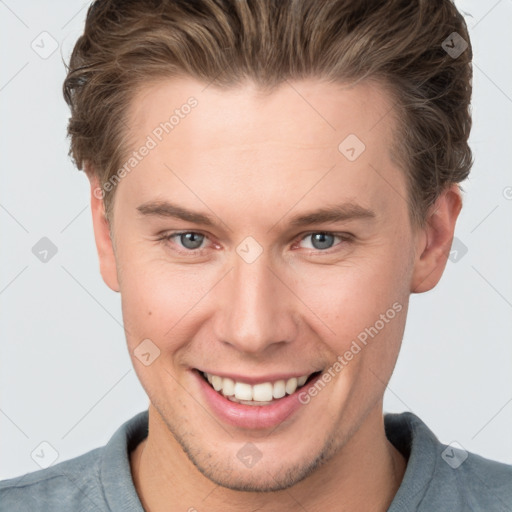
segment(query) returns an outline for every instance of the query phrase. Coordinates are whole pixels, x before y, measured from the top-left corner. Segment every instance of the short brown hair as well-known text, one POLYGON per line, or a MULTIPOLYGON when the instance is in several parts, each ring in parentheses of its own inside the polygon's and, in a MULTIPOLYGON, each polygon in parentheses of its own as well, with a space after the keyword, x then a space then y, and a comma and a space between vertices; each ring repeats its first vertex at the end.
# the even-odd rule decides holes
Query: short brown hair
MULTIPOLYGON (((98 0, 89 7, 84 32, 75 45, 64 84, 64 96, 71 109, 68 131, 71 141, 70 152, 80 170, 89 161, 102 183, 106 183, 122 163, 127 132, 126 113, 134 95, 146 82, 165 77, 188 76, 222 88, 234 87, 249 79, 266 92, 287 80, 317 78, 338 83, 376 80, 385 86, 394 103, 393 114, 398 121, 391 154, 407 175, 411 220, 422 225, 428 209, 447 185, 463 181, 468 175, 473 162, 468 140, 471 127, 470 103, 472 88, 472 49, 465 21, 451 0, 98 0), (464 50, 459 55, 448 52, 456 43, 464 50)), ((111 209, 113 194, 112 190, 103 196, 107 217, 111 209)))

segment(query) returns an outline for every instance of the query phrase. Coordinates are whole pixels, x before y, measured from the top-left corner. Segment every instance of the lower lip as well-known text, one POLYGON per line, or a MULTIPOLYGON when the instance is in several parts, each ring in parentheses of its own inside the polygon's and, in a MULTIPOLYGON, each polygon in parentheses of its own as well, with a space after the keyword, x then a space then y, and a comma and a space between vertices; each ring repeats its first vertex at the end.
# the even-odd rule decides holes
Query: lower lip
MULTIPOLYGON (((222 395, 213 389, 204 379, 198 370, 191 370, 198 381, 203 394, 208 404, 218 418, 225 422, 234 426, 249 429, 269 429, 277 426, 290 417, 303 405, 298 399, 299 393, 304 390, 302 387, 292 394, 279 399, 268 405, 255 406, 240 404, 232 401, 222 395)), ((308 383, 308 387, 315 383, 321 375, 320 373, 308 383)))

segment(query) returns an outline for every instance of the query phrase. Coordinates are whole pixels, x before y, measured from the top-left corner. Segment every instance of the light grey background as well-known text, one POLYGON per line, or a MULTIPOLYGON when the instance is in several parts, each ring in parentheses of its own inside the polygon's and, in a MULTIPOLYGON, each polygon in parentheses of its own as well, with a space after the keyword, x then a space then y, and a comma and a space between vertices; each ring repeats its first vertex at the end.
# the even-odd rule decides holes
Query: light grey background
MULTIPOLYGON (((88 182, 67 157, 68 145, 65 135, 68 111, 60 91, 65 74, 62 57, 67 58, 83 26, 87 3, 65 0, 48 2, 0 0, 0 130, 1 158, 0 218, 1 229, 0 316, 1 334, 0 479, 35 470, 53 460, 54 451, 42 442, 51 444, 60 462, 106 443, 119 424, 148 406, 148 400, 137 379, 126 350, 119 296, 108 289, 100 277, 91 221, 88 182), (35 257, 31 248, 44 236, 57 246, 58 253, 45 264, 35 257), (58 49, 47 57, 53 43, 58 49)), ((476 161, 470 179, 465 185, 465 204, 455 233, 468 252, 458 251, 458 262, 449 262, 443 279, 434 291, 412 297, 402 352, 386 396, 385 411, 410 410, 419 415, 445 443, 456 441, 469 451, 512 464, 512 176, 512 68, 510 64, 512 1, 461 0, 456 3, 465 14, 474 48, 474 85, 472 146, 476 161)))

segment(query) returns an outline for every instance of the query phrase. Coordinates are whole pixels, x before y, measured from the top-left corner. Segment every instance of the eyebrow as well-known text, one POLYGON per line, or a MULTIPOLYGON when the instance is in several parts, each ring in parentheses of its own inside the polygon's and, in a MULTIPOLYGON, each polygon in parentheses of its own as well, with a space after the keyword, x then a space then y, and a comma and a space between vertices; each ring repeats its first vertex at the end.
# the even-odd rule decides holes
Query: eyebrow
MULTIPOLYGON (((330 206, 297 215, 291 218, 289 225, 295 228, 313 224, 330 223, 359 219, 372 219, 376 217, 375 212, 371 210, 354 203, 345 203, 343 204, 330 206)), ((212 216, 203 213, 192 211, 180 206, 171 203, 167 201, 149 201, 137 207, 138 212, 145 216, 151 216, 169 218, 175 218, 196 224, 214 227, 217 223, 212 216)))

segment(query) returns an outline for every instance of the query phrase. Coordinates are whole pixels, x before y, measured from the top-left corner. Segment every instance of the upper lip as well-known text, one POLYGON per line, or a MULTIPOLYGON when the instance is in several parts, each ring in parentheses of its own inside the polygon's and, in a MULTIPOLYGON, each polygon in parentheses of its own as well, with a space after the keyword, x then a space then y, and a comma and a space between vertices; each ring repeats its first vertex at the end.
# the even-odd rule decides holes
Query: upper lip
POLYGON ((295 372, 291 372, 270 374, 263 376, 251 376, 244 374, 238 374, 230 373, 214 370, 202 370, 197 368, 195 369, 201 372, 206 373, 224 378, 229 378, 237 382, 241 382, 253 385, 266 382, 275 382, 281 380, 286 381, 291 378, 298 378, 305 375, 309 376, 314 373, 318 372, 318 370, 314 371, 304 371, 303 373, 295 372))

